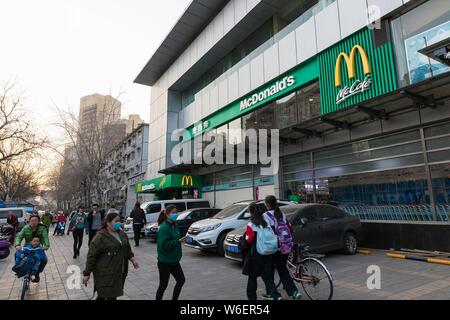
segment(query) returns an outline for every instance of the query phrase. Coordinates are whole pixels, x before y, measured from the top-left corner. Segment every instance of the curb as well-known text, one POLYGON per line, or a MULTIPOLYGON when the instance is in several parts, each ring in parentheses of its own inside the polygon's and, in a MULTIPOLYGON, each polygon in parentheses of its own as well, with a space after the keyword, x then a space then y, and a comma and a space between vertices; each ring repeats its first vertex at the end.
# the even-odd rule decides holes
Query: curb
POLYGON ((450 260, 446 260, 433 258, 422 257, 416 256, 411 256, 400 254, 392 253, 388 253, 385 255, 392 258, 401 259, 412 260, 416 261, 420 261, 424 262, 437 264, 448 265, 450 266, 450 260))
POLYGON ((371 251, 364 249, 358 249, 357 248, 356 253, 366 255, 371 255, 371 251))

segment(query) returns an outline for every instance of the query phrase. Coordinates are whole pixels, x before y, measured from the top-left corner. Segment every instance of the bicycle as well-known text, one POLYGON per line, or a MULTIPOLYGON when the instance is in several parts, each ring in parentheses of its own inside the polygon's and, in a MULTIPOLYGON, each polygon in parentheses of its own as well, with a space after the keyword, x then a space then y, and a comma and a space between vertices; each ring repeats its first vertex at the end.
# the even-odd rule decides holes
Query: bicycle
POLYGON ((27 272, 27 273, 23 278, 22 287, 21 296, 21 300, 24 300, 26 293, 29 289, 29 285, 31 281, 31 277, 32 273, 31 270, 27 272))
MULTIPOLYGON (((296 244, 292 253, 289 255, 287 265, 288 270, 292 278, 295 282, 300 283, 309 299, 314 300, 331 300, 333 295, 333 282, 331 274, 323 263, 319 260, 325 256, 323 255, 313 254, 308 252, 309 247, 304 244, 296 244), (324 294, 320 294, 323 290, 324 294)), ((281 278, 277 284, 277 289, 281 284, 281 278)))

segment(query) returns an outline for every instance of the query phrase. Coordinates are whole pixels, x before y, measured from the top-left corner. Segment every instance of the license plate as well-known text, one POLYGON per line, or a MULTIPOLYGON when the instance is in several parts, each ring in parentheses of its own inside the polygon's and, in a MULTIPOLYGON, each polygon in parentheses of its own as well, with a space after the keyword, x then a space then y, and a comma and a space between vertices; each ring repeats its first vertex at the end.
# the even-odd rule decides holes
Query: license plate
POLYGON ((236 246, 228 246, 227 251, 231 253, 235 253, 235 254, 239 253, 239 248, 236 246))
POLYGON ((192 244, 193 242, 193 238, 188 236, 188 238, 187 236, 185 242, 188 244, 192 244))

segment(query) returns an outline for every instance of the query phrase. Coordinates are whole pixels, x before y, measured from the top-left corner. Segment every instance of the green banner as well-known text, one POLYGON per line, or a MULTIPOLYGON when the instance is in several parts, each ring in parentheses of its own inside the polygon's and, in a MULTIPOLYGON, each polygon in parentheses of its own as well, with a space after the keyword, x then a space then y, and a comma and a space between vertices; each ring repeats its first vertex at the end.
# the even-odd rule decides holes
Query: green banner
POLYGON ((393 91, 397 89, 397 81, 394 63, 392 44, 387 42, 375 48, 374 42, 373 31, 368 28, 364 29, 354 34, 327 50, 318 55, 320 74, 321 104, 321 111, 322 115, 350 107, 362 102, 393 91))
POLYGON ((202 185, 201 182, 201 177, 184 174, 172 174, 145 181, 138 183, 135 187, 135 193, 150 193, 155 192, 162 189, 175 188, 195 188, 200 189, 202 185))
POLYGON ((223 125, 252 111, 259 107, 266 105, 266 104, 279 98, 318 78, 319 74, 317 58, 313 58, 299 65, 270 82, 265 84, 251 93, 237 100, 222 108, 193 125, 187 128, 188 133, 183 137, 184 141, 192 139, 196 136, 223 125))

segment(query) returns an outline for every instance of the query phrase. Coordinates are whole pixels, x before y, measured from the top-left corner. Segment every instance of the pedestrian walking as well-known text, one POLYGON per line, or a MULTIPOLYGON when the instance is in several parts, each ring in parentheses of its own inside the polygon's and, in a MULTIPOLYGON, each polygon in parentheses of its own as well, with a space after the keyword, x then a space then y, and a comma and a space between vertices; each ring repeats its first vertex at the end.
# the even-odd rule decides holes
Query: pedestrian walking
MULTIPOLYGON (((279 249, 273 256, 273 265, 271 273, 272 279, 274 279, 274 272, 277 271, 279 275, 284 288, 287 294, 295 300, 300 299, 301 297, 295 284, 287 268, 288 255, 292 252, 293 248, 292 227, 287 219, 285 214, 283 214, 279 208, 276 197, 272 195, 270 195, 265 198, 265 205, 268 210, 263 216, 265 221, 274 231, 277 236, 279 245, 279 249)), ((271 295, 268 291, 265 297, 271 299, 271 295)))
POLYGON ((86 267, 83 273, 83 283, 86 287, 92 272, 94 279, 94 291, 98 292, 97 300, 114 300, 123 295, 124 284, 128 273, 128 261, 131 261, 135 269, 139 269, 139 263, 134 257, 127 235, 121 230, 120 215, 116 213, 108 213, 105 218, 102 229, 97 232, 89 247, 87 258, 86 267))
POLYGON ((263 255, 258 252, 257 247, 258 232, 263 232, 262 230, 268 227, 267 223, 264 219, 258 207, 254 202, 248 207, 251 215, 251 220, 247 225, 244 239, 248 247, 247 253, 244 259, 244 265, 243 274, 248 275, 247 290, 247 296, 249 300, 257 300, 257 281, 258 277, 261 277, 265 284, 266 290, 274 300, 280 300, 282 295, 277 291, 272 274, 272 255, 263 255))
POLYGON ((82 245, 84 232, 87 227, 87 218, 84 212, 83 208, 79 208, 78 211, 73 214, 69 224, 69 230, 72 232, 74 241, 73 246, 74 255, 73 258, 76 259, 80 254, 80 249, 82 245))
POLYGON ((88 228, 89 236, 88 244, 89 246, 91 242, 97 232, 102 229, 102 224, 105 217, 104 211, 100 210, 100 212, 97 204, 92 204, 92 209, 89 213, 87 217, 88 228))
POLYGON ((131 211, 130 216, 133 220, 133 226, 134 236, 135 246, 138 247, 142 229, 147 223, 146 216, 144 210, 140 207, 140 203, 136 201, 136 203, 133 210, 131 211))
POLYGON ((176 224, 177 214, 177 208, 173 205, 168 205, 164 211, 162 211, 160 216, 164 217, 164 220, 161 224, 158 232, 157 245, 157 255, 159 274, 159 286, 156 295, 156 300, 162 300, 164 293, 167 288, 170 276, 171 275, 175 278, 176 282, 173 292, 172 300, 177 300, 181 292, 181 290, 185 282, 185 277, 180 262, 182 256, 181 243, 185 238, 180 238, 180 234, 176 224))
POLYGON ((16 234, 19 227, 19 222, 16 215, 13 213, 11 213, 8 217, 6 222, 13 227, 13 234, 10 239, 10 243, 13 244, 15 239, 16 234))

